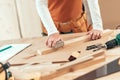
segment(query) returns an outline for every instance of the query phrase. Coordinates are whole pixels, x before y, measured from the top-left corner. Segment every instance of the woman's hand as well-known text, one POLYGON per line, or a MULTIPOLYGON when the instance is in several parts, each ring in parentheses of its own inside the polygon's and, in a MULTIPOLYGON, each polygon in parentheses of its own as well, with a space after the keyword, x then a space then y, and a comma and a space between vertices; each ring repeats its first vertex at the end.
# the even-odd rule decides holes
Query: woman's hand
POLYGON ((100 39, 102 34, 102 31, 98 30, 94 30, 94 29, 90 31, 86 34, 90 35, 90 40, 93 40, 100 39))
POLYGON ((55 33, 49 36, 46 42, 46 46, 51 47, 55 46, 56 42, 62 40, 60 37, 59 31, 58 33, 55 33))

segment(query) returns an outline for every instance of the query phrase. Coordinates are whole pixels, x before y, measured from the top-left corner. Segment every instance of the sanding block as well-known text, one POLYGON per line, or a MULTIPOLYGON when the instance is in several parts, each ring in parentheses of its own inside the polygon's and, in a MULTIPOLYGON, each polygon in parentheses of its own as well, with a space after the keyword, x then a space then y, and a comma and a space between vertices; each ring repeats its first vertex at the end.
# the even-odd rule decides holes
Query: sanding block
POLYGON ((59 48, 64 46, 64 41, 60 40, 56 42, 55 46, 51 47, 54 48, 59 48))

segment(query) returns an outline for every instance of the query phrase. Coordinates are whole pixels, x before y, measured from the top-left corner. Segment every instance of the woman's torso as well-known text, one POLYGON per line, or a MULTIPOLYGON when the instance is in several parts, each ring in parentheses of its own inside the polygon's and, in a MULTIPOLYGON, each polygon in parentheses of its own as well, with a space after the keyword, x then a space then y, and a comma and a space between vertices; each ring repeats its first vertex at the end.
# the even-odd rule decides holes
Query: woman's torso
POLYGON ((54 21, 61 22, 67 22, 71 20, 75 19, 81 16, 82 10, 82 0, 48 0, 48 7, 52 17, 54 21))

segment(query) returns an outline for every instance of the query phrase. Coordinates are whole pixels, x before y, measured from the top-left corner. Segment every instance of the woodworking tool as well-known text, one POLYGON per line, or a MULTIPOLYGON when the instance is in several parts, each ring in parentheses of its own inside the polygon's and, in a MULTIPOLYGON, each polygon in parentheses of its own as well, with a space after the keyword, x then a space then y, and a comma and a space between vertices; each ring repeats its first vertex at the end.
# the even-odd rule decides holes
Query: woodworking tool
POLYGON ((120 32, 116 37, 116 38, 106 42, 105 44, 96 44, 88 46, 87 46, 86 50, 90 50, 94 49, 93 52, 101 49, 104 48, 108 50, 109 49, 111 49, 117 46, 120 46, 120 32))
POLYGON ((103 44, 95 44, 93 45, 87 46, 86 50, 89 50, 97 48, 103 44))
POLYGON ((55 46, 51 47, 53 48, 57 49, 55 48, 59 48, 63 46, 64 46, 64 41, 60 40, 56 42, 55 46))

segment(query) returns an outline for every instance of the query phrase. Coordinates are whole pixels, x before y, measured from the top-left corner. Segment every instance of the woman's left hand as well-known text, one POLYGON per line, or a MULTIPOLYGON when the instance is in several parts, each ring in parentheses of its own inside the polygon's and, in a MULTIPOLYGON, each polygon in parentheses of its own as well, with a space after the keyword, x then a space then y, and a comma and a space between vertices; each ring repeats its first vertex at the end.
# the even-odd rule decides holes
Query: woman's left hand
POLYGON ((96 30, 94 29, 90 31, 86 34, 89 35, 90 35, 90 40, 94 40, 99 39, 101 38, 102 32, 101 30, 96 30))

